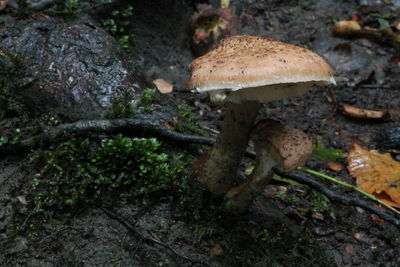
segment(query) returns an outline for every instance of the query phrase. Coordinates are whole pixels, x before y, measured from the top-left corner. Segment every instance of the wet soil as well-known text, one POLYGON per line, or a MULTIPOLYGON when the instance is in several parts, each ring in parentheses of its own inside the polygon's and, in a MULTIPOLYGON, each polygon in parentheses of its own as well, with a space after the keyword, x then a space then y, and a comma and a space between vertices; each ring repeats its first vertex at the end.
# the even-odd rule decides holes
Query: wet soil
MULTIPOLYGON (((330 203, 330 208, 319 213, 310 189, 279 183, 270 185, 246 215, 222 220, 216 225, 208 225, 209 218, 201 218, 200 222, 190 222, 174 210, 174 203, 167 198, 159 201, 135 220, 135 226, 172 246, 181 253, 217 266, 400 266, 400 230, 389 223, 381 221, 363 209, 330 203)), ((368 148, 380 148, 376 140, 377 135, 388 127, 399 126, 398 118, 394 115, 391 120, 358 120, 347 117, 337 107, 342 104, 377 110, 388 109, 394 113, 400 108, 400 61, 399 52, 390 47, 364 39, 343 39, 332 36, 329 28, 334 20, 350 19, 353 12, 367 9, 399 15, 399 10, 377 7, 373 5, 359 6, 380 1, 316 0, 301 1, 253 0, 230 1, 242 21, 241 34, 254 34, 266 36, 312 49, 327 59, 334 67, 337 86, 331 90, 316 87, 303 97, 279 101, 264 105, 260 117, 274 118, 303 130, 317 139, 326 147, 347 150, 354 140, 368 148)), ((33 244, 27 236, 21 236, 8 246, 0 255, 7 266, 190 266, 190 264, 162 248, 144 241, 129 233, 122 225, 106 216, 101 210, 91 209, 71 219, 56 231, 43 232, 33 244)), ((207 97, 189 92, 185 86, 189 75, 188 65, 194 58, 189 49, 188 23, 196 5, 190 1, 156 0, 139 0, 134 3, 135 12, 133 26, 135 50, 139 56, 137 65, 148 81, 162 77, 175 85, 170 97, 195 108, 196 118, 207 133, 212 137, 219 128, 223 114, 223 107, 210 104, 207 97)), ((8 209, 19 205, 15 199, 19 194, 26 178, 33 174, 35 170, 24 170, 24 158, 7 158, 1 162, 0 181, 0 226, 3 231, 11 216, 8 209)), ((323 163, 310 159, 308 167, 354 184, 353 180, 345 169, 334 173, 323 163)), ((139 212, 140 208, 128 202, 117 208, 120 213, 128 218, 139 212)), ((326 185, 344 195, 360 198, 357 194, 336 185, 326 185)), ((242 164, 247 167, 248 159, 242 164)))

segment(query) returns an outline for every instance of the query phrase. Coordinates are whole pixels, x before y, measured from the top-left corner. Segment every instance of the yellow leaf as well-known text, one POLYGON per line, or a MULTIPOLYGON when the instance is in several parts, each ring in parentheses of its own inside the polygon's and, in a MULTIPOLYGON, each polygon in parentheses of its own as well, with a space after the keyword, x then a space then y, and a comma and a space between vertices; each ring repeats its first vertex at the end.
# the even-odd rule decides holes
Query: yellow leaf
POLYGON ((366 150, 356 143, 354 143, 348 154, 348 169, 351 175, 357 179, 357 187, 375 196, 382 201, 389 205, 400 208, 400 163, 394 160, 389 153, 383 154, 376 150, 372 150, 370 151, 366 150))

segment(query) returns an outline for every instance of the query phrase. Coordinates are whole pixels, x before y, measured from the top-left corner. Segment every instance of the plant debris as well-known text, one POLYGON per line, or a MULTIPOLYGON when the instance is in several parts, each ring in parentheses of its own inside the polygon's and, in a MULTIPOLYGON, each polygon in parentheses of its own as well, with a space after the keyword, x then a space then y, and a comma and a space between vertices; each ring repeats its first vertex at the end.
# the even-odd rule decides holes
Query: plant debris
POLYGON ((345 115, 353 118, 360 119, 366 119, 383 120, 387 119, 389 116, 389 112, 386 110, 381 110, 383 111, 377 110, 372 110, 359 108, 347 105, 342 105, 342 109, 345 115))
POLYGON ((395 161, 389 153, 383 154, 376 150, 369 151, 363 148, 358 144, 354 142, 348 154, 348 169, 351 175, 357 179, 357 186, 368 193, 372 194, 385 203, 394 207, 400 208, 400 162, 395 161))
POLYGON ((159 92, 163 94, 171 93, 173 90, 173 85, 171 83, 164 79, 160 78, 153 80, 153 82, 156 86, 159 92))

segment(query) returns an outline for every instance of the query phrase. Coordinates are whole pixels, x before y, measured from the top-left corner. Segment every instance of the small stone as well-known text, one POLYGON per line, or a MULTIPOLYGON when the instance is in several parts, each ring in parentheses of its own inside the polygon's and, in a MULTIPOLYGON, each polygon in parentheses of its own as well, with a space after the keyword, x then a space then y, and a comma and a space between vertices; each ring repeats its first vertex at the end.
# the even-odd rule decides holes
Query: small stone
POLYGON ((347 239, 347 236, 345 234, 341 233, 336 233, 335 235, 335 239, 339 241, 343 241, 347 239))

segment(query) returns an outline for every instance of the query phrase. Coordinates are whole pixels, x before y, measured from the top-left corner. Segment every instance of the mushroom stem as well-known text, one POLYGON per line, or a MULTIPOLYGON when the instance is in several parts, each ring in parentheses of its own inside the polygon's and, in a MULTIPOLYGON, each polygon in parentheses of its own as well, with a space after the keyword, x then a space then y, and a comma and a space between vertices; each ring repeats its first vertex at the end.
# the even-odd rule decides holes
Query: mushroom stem
POLYGON ((250 132, 253 126, 260 107, 260 103, 252 101, 241 103, 228 103, 221 131, 214 146, 212 148, 202 171, 198 178, 201 183, 207 187, 210 192, 217 194, 224 194, 233 186, 237 174, 237 170, 248 143, 250 132))
POLYGON ((272 168, 278 164, 271 155, 271 146, 269 143, 269 147, 258 147, 256 153, 256 166, 249 178, 245 180, 242 184, 229 190, 229 191, 226 195, 227 202, 227 206, 231 211, 241 213, 247 210, 256 196, 262 193, 267 184, 269 183, 272 178, 273 174, 272 168))
POLYGON ((227 207, 234 212, 245 212, 255 197, 263 191, 265 187, 270 181, 273 175, 272 168, 279 165, 289 172, 295 169, 296 166, 304 165, 306 160, 312 152, 312 143, 306 134, 299 130, 295 129, 273 120, 265 120, 259 122, 255 127, 252 136, 256 149, 256 166, 250 177, 237 187, 231 189, 226 195, 227 203, 227 207))

